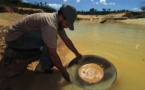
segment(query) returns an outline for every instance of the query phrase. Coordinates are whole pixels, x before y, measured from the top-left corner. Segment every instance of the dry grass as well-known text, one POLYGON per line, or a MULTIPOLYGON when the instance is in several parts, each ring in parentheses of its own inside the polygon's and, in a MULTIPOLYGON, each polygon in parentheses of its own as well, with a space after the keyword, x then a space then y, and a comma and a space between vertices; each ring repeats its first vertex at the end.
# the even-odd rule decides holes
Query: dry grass
POLYGON ((23 15, 14 13, 0 13, 0 23, 1 21, 0 26, 8 26, 12 24, 21 18, 27 15, 23 15))
POLYGON ((38 11, 42 11, 43 13, 43 10, 42 9, 30 8, 19 7, 18 9, 29 10, 38 11))

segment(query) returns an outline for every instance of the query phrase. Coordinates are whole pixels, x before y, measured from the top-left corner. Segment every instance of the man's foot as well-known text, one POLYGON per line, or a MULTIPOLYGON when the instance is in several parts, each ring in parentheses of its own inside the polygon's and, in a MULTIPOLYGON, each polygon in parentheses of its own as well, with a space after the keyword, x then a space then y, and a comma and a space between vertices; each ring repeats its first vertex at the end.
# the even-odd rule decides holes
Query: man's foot
POLYGON ((54 71, 50 68, 46 68, 42 67, 42 65, 40 63, 36 66, 35 71, 35 72, 40 73, 52 74, 53 72, 54 71))

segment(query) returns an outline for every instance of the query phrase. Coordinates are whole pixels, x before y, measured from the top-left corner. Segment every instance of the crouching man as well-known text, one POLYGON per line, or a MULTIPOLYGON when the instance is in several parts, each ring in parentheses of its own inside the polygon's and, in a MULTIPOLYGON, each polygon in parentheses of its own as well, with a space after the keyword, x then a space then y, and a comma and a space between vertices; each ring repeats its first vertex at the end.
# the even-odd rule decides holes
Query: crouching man
POLYGON ((23 59, 37 55, 39 55, 41 51, 40 62, 38 65, 41 65, 41 70, 40 68, 39 72, 51 73, 52 71, 51 67, 56 66, 60 72, 61 72, 63 77, 69 82, 70 81, 69 74, 63 66, 61 61, 58 55, 56 50, 57 48, 57 43, 58 35, 59 35, 67 47, 75 54, 77 58, 81 58, 82 56, 77 50, 70 39, 68 37, 64 29, 65 28, 69 28, 70 30, 74 30, 74 28, 73 24, 77 16, 77 14, 76 10, 73 6, 69 5, 63 5, 59 10, 58 12, 52 13, 38 13, 29 15, 25 17, 24 17, 8 28, 8 30, 5 36, 5 39, 7 46, 3 59, 3 63, 5 64, 9 62, 10 59, 11 61, 12 54, 15 52, 17 52, 17 56, 19 59, 23 59))

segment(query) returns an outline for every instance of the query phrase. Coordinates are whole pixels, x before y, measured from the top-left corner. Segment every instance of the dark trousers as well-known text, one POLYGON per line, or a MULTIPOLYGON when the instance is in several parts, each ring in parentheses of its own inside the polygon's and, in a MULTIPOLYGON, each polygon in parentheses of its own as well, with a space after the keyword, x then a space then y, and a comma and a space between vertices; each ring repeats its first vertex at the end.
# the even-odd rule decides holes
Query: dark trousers
POLYGON ((48 52, 48 48, 47 47, 42 39, 41 33, 38 31, 35 31, 31 32, 26 32, 16 39, 12 41, 6 41, 7 45, 15 50, 19 50, 17 51, 22 54, 29 55, 29 53, 36 55, 35 54, 39 51, 41 52, 40 61, 40 62, 44 68, 52 68, 54 66, 51 60, 48 52), (35 50, 37 49, 38 51, 35 50), (34 52, 31 52, 32 51, 34 52))

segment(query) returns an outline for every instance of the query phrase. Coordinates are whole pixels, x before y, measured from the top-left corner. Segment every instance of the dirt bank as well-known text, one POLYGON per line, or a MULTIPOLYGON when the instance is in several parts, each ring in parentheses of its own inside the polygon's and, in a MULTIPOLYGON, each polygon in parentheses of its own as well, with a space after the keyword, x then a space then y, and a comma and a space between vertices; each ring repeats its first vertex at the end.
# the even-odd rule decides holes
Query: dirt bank
POLYGON ((123 20, 129 18, 125 16, 127 14, 125 13, 118 13, 120 14, 115 14, 101 15, 78 15, 77 19, 80 20, 89 20, 93 21, 93 20, 98 22, 98 23, 109 20, 123 20))
POLYGON ((139 18, 137 19, 131 19, 121 20, 117 20, 117 22, 119 22, 129 24, 134 24, 141 25, 145 25, 145 18, 139 18))
POLYGON ((0 26, 3 27, 7 27, 11 25, 21 18, 29 14, 23 14, 25 15, 14 13, 4 12, 6 13, 0 13, 0 22, 3 22, 1 23, 0 24, 0 26))
POLYGON ((0 6, 0 12, 8 12, 13 13, 26 14, 31 14, 41 12, 45 12, 41 9, 30 8, 18 7, 10 7, 0 6))
POLYGON ((144 13, 138 12, 126 12, 122 13, 115 14, 101 15, 78 15, 77 20, 87 20, 94 21, 99 23, 110 22, 120 22, 130 24, 138 24, 145 25, 145 18, 141 18, 133 19, 130 18, 135 17, 140 15, 144 15, 144 13))

